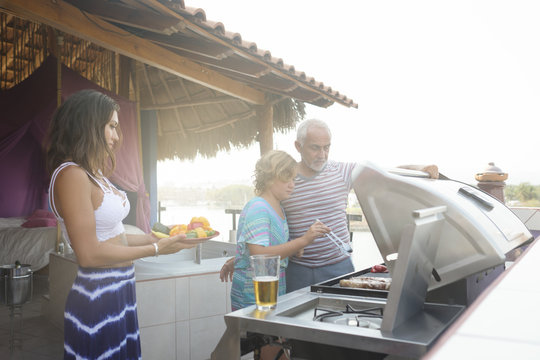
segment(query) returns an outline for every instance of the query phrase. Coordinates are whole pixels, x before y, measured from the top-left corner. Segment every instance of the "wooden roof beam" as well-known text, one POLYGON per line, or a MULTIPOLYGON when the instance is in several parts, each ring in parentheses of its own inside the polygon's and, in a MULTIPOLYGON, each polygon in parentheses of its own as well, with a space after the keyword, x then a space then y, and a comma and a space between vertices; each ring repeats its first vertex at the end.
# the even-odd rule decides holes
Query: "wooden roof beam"
MULTIPOLYGON (((219 60, 215 60, 204 55, 191 54, 190 58, 206 66, 211 66, 208 68, 218 68, 229 72, 236 73, 253 77, 258 78, 267 74, 271 71, 266 67, 264 67, 245 60, 241 57, 234 58, 230 57, 219 60)), ((186 51, 179 49, 172 48, 171 51, 181 56, 186 56, 186 51)))
POLYGON ((265 101, 264 93, 220 74, 150 42, 139 38, 95 16, 89 14, 85 15, 74 6, 64 2, 53 3, 47 0, 0 0, 0 6, 7 9, 15 14, 20 14, 35 21, 41 22, 54 27, 62 31, 93 42, 107 49, 114 51, 175 75, 228 95, 241 99, 253 104, 263 105, 265 101))
MULTIPOLYGON (((191 97, 184 80, 180 78, 178 79, 182 88, 187 96, 189 103, 189 107, 190 107, 197 118, 200 119, 199 115, 196 109, 197 104, 200 103, 201 101, 193 101, 192 97, 191 97)), ((221 97, 222 99, 226 99, 226 100, 216 103, 217 107, 223 116, 228 116, 228 115, 223 106, 223 102, 232 101, 241 101, 241 100, 230 97, 221 97)), ((214 100, 214 101, 219 98, 215 98, 210 100, 210 101, 214 100)), ((209 100, 202 100, 202 103, 203 102, 209 100)), ((200 124, 201 123, 203 122, 199 120, 200 124)))
POLYGON ((210 42, 197 39, 179 34, 168 36, 160 34, 150 33, 145 33, 144 36, 147 39, 152 41, 157 44, 167 47, 178 49, 201 55, 219 60, 235 54, 233 50, 227 47, 210 43, 210 42))
MULTIPOLYGON (((179 78, 177 78, 179 83, 185 94, 185 95, 190 103, 192 99, 192 98, 189 91, 188 90, 183 79, 179 78)), ((199 123, 200 124, 202 124, 203 123, 199 114, 195 108, 196 107, 190 106, 190 108, 195 117, 199 123)), ((176 113, 177 112, 179 108, 175 108, 176 113)), ((180 117, 179 116, 177 121, 181 122, 179 120, 180 117)))
MULTIPOLYGON (((158 76, 160 80, 166 91, 169 101, 175 101, 174 97, 166 79, 164 78, 163 73, 164 72, 158 71, 158 76)), ((178 111, 178 108, 174 108, 175 118, 177 124, 180 130, 184 137, 185 139, 187 136, 184 127, 181 121, 181 117, 178 111)), ((200 124, 201 121, 199 117, 197 113, 195 113, 196 117, 200 124)))
POLYGON ((139 8, 137 9, 118 3, 100 0, 66 0, 71 4, 80 9, 87 12, 113 22, 130 26, 136 28, 169 35, 177 32, 181 29, 185 28, 185 24, 181 21, 175 18, 158 14, 150 11, 139 8))
POLYGON ((157 105, 149 104, 150 105, 141 104, 141 110, 164 110, 176 108, 183 108, 197 106, 204 106, 214 104, 220 104, 226 102, 231 102, 242 101, 232 97, 225 96, 221 96, 223 97, 218 97, 210 99, 200 100, 195 100, 191 102, 177 102, 165 104, 155 104, 157 105))
POLYGON ((236 122, 244 120, 249 119, 256 116, 256 111, 254 110, 249 111, 221 121, 217 124, 211 125, 211 124, 194 128, 188 129, 188 131, 195 133, 202 133, 230 125, 234 125, 236 122))
MULTIPOLYGON (((144 79, 145 84, 147 87, 150 95, 152 99, 152 102, 156 102, 155 96, 152 89, 152 85, 148 74, 147 65, 143 63, 141 63, 144 79)), ((163 132, 161 128, 160 113, 161 112, 156 112, 157 124, 157 131, 159 136, 163 136, 163 132)))

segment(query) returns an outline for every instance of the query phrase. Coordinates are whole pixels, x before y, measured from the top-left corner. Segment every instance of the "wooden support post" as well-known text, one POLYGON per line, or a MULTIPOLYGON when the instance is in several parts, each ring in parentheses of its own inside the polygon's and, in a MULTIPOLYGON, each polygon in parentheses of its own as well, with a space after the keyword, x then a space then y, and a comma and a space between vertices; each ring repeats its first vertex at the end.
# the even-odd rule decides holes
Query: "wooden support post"
POLYGON ((57 108, 58 106, 59 108, 62 103, 62 70, 61 51, 63 44, 63 36, 58 36, 57 34, 57 52, 56 56, 57 62, 57 108))
POLYGON ((257 107, 257 116, 259 128, 258 140, 260 145, 260 154, 262 155, 269 151, 273 149, 273 106, 269 103, 265 104, 257 107))
POLYGON ((119 66, 117 88, 119 95, 127 99, 130 99, 129 95, 130 91, 130 74, 132 69, 131 64, 131 59, 123 55, 120 55, 118 61, 119 66))
POLYGON ((58 53, 58 49, 56 35, 54 28, 53 28, 49 26, 47 28, 47 48, 49 52, 49 53, 58 58, 59 57, 58 53))

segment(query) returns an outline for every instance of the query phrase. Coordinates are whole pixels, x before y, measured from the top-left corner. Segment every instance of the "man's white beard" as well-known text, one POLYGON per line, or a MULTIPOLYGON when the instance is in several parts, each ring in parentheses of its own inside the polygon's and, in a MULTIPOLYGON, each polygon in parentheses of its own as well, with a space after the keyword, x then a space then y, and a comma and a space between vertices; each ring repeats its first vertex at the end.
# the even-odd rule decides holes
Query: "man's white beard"
POLYGON ((319 164, 319 162, 315 161, 308 165, 308 166, 310 169, 316 172, 320 172, 325 166, 327 162, 328 161, 325 161, 321 164, 317 166, 316 164, 319 164))

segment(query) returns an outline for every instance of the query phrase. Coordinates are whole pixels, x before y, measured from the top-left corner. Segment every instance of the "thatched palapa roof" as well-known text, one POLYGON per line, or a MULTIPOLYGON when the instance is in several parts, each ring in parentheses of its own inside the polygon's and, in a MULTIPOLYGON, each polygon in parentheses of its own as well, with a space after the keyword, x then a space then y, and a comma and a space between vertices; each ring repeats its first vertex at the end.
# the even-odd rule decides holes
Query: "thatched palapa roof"
POLYGON ((240 34, 227 31, 222 23, 207 20, 203 10, 186 7, 183 1, 151 0, 0 0, 0 89, 9 89, 26 78, 51 54, 59 58, 63 64, 99 85, 138 102, 140 110, 156 111, 158 139, 158 160, 194 158, 197 154, 213 157, 218 151, 250 145, 264 135, 263 119, 270 109, 270 124, 272 131, 284 131, 294 128, 297 121, 304 116, 304 102, 325 108, 336 102, 347 107, 358 107, 352 100, 272 55, 269 51, 257 48, 256 43, 245 41, 240 34))

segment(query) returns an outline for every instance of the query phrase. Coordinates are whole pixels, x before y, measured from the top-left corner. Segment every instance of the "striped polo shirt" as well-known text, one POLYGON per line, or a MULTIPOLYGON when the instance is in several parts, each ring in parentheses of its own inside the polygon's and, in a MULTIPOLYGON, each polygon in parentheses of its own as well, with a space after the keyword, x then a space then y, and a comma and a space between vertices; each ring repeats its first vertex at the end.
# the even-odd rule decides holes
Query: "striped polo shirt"
MULTIPOLYGON (((350 242, 346 211, 349 193, 352 187, 351 176, 355 163, 344 163, 329 160, 321 172, 310 179, 298 174, 295 180, 295 187, 293 192, 287 200, 282 201, 282 205, 285 211, 289 227, 290 239, 294 239, 303 235, 314 222, 318 219, 333 230, 336 235, 344 242, 350 242)), ((303 257, 291 257, 290 261, 309 267, 317 267, 334 264, 347 258, 327 236, 316 239, 304 249, 303 257)))

